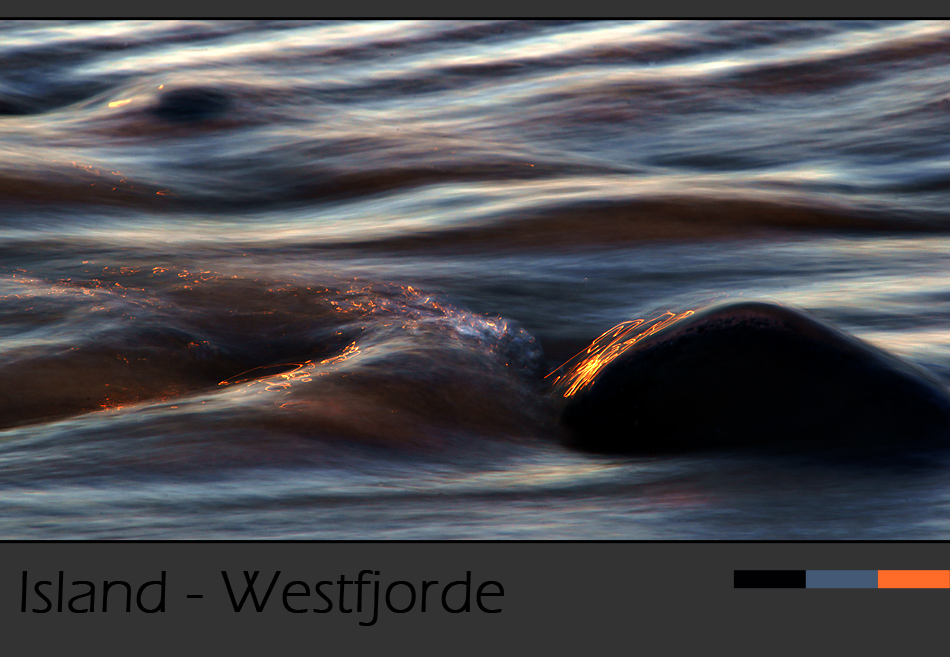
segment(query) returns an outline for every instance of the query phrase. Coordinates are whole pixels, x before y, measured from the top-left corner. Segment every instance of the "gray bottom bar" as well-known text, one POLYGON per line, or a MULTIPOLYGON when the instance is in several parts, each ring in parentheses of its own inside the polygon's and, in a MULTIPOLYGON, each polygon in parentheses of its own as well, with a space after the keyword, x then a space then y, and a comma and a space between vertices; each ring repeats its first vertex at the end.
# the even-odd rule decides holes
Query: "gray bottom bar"
POLYGON ((806 570, 806 588, 878 588, 878 570, 806 570))

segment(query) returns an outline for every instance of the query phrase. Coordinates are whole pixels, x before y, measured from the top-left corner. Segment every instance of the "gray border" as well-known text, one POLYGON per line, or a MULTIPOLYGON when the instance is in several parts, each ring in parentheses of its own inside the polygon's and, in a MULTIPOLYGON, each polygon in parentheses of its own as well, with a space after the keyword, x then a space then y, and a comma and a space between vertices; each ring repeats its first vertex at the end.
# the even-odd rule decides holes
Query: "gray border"
POLYGON ((26 648, 40 653, 89 645, 104 654, 230 651, 240 655, 291 649, 315 653, 327 651, 406 650, 416 654, 484 654, 489 651, 554 651, 558 654, 606 650, 678 654, 683 650, 721 646, 744 655, 809 649, 813 646, 912 650, 917 644, 931 646, 942 637, 950 590, 883 590, 733 589, 734 569, 950 569, 950 551, 944 543, 569 543, 558 542, 396 543, 251 543, 0 543, 5 568, 0 571, 0 615, 13 655, 26 648), (504 596, 490 600, 502 613, 465 613, 447 614, 436 603, 424 613, 381 613, 374 627, 359 626, 359 614, 291 614, 281 606, 280 589, 286 582, 354 579, 361 569, 378 570, 383 582, 437 580, 443 585, 472 573, 473 586, 490 579, 502 583, 504 596), (34 581, 41 576, 55 582, 60 569, 67 580, 127 579, 135 588, 166 571, 166 611, 154 614, 119 610, 86 614, 20 612, 22 570, 34 581), (281 576, 264 611, 233 611, 220 570, 240 579, 242 570, 259 570, 262 582, 280 569, 281 576))

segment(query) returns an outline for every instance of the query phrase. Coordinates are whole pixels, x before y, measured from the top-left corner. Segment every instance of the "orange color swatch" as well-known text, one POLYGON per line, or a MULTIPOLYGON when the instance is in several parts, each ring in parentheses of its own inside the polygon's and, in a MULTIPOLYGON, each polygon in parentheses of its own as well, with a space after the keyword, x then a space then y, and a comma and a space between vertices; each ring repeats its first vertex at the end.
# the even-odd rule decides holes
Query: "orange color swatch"
POLYGON ((950 589, 950 570, 878 570, 878 588, 941 588, 950 589))

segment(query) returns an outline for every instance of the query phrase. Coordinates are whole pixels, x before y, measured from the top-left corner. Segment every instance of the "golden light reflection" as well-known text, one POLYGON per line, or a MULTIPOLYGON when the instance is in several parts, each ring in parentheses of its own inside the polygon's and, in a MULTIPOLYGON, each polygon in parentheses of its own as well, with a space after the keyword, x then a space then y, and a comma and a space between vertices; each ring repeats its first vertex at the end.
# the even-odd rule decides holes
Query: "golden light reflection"
POLYGON ((322 366, 339 364, 352 356, 360 354, 360 349, 354 341, 344 349, 345 350, 336 356, 322 360, 317 364, 322 366))
POLYGON ((256 367, 219 382, 218 386, 227 386, 250 381, 254 381, 266 379, 272 379, 276 383, 282 381, 291 381, 296 378, 296 374, 313 361, 306 361, 302 363, 285 363, 274 365, 269 365, 256 367), (280 371, 280 374, 273 375, 274 371, 280 371))
POLYGON ((107 104, 109 108, 114 108, 123 106, 128 104, 133 101, 130 99, 123 99, 125 100, 113 101, 107 104))
POLYGON ((694 311, 690 310, 679 314, 669 311, 651 320, 635 319, 619 324, 600 336, 586 349, 549 374, 547 378, 567 369, 566 373, 557 375, 551 385, 565 386, 563 397, 571 397, 591 383, 602 369, 637 343, 680 320, 693 315, 694 311))
POLYGON ((271 392, 282 389, 289 389, 294 382, 306 383, 311 381, 313 376, 320 376, 328 373, 315 371, 319 367, 337 365, 360 353, 360 349, 354 341, 346 347, 341 353, 316 362, 309 360, 299 363, 286 363, 256 367, 219 382, 218 386, 228 386, 246 382, 249 388, 255 386, 259 383, 263 383, 265 392, 271 392))
POLYGON ((98 167, 73 160, 68 161, 62 160, 53 160, 60 164, 68 164, 75 168, 97 177, 100 181, 89 183, 89 186, 99 189, 107 188, 111 191, 117 191, 130 192, 136 188, 136 185, 130 182, 128 176, 124 173, 120 171, 112 171, 110 167, 102 166, 98 167))

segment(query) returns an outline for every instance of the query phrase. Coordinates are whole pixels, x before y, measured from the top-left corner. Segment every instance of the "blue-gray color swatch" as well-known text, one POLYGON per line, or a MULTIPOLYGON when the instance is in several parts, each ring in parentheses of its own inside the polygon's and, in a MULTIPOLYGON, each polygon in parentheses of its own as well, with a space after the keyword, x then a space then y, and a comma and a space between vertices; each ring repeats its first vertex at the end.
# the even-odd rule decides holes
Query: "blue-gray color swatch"
POLYGON ((878 588, 878 570, 806 570, 806 588, 878 588))

